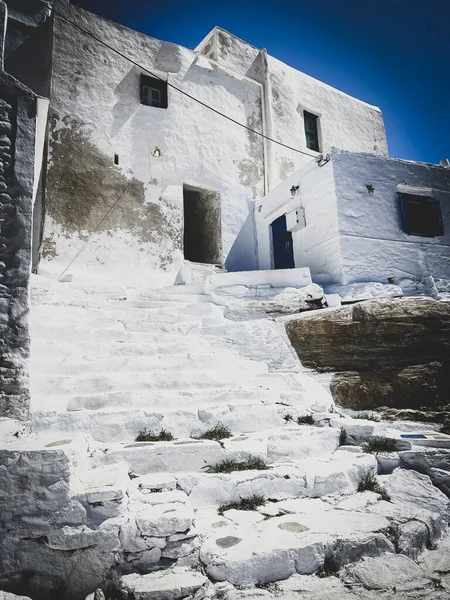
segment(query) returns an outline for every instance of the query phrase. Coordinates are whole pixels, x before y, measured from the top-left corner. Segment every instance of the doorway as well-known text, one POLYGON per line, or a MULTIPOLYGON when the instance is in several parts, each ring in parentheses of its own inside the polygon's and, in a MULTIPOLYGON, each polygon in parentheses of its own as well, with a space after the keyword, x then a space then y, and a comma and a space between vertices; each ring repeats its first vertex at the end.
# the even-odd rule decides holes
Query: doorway
POLYGON ((286 269, 295 268, 293 249, 292 233, 287 230, 286 220, 286 216, 282 215, 271 223, 272 243, 274 269, 286 269))
POLYGON ((188 261, 211 264, 222 264, 222 257, 221 214, 220 195, 219 191, 202 188, 197 188, 184 184, 183 190, 184 224, 184 256, 188 261))

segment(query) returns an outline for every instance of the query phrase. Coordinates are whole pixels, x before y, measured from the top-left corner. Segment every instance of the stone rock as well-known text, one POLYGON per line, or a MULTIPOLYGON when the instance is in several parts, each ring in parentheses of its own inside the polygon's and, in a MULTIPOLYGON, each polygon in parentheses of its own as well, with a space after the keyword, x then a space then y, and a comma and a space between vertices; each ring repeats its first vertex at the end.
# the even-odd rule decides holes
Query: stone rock
POLYGON ((181 599, 193 594, 207 583, 207 578, 201 573, 183 568, 175 567, 171 569, 143 575, 132 574, 121 577, 118 586, 124 600, 176 600, 181 599))
POLYGON ((417 447, 410 451, 400 452, 400 464, 403 468, 412 469, 421 473, 429 476, 434 485, 450 498, 450 450, 444 449, 425 448, 419 450, 417 447))
POLYGON ((397 541, 397 551, 415 560, 426 548, 430 537, 429 528, 426 523, 417 521, 412 521, 399 526, 397 541))
POLYGON ((339 295, 343 303, 347 303, 360 302, 365 300, 369 300, 377 298, 387 299, 403 297, 403 291, 401 287, 393 284, 385 284, 377 282, 371 282, 367 283, 357 283, 346 285, 336 285, 328 286, 326 290, 329 293, 334 293, 339 295))
POLYGON ((380 485, 384 487, 388 493, 392 501, 412 505, 417 508, 425 510, 440 515, 443 523, 447 524, 449 519, 450 509, 450 501, 442 492, 432 485, 430 478, 428 476, 412 471, 401 469, 395 469, 391 475, 383 475, 378 477, 380 485))
POLYGON ((312 511, 299 514, 290 514, 247 526, 236 527, 228 526, 210 532, 200 549, 200 558, 209 576, 217 581, 227 581, 235 585, 242 586, 274 582, 284 579, 297 572, 304 574, 313 573, 322 568, 327 558, 333 556, 335 569, 359 559, 363 555, 375 556, 387 552, 394 552, 393 544, 381 533, 389 528, 389 520, 362 513, 333 510, 322 511, 313 506, 312 511))
POLYGON ((162 552, 160 548, 155 547, 148 550, 143 551, 137 554, 130 554, 127 556, 127 560, 132 563, 133 567, 137 569, 142 572, 148 571, 153 569, 159 562, 162 556, 162 552))
POLYGON ((376 590, 391 590, 395 589, 396 592, 420 589, 420 590, 433 589, 434 585, 430 578, 426 577, 422 569, 412 560, 406 556, 394 554, 386 554, 388 555, 372 558, 368 558, 355 565, 349 567, 345 570, 345 574, 349 579, 353 579, 363 585, 365 589, 376 590))
POLYGON ((7 592, 3 591, 0 591, 0 600, 32 600, 27 596, 19 596, 12 593, 7 592))
POLYGON ((419 409, 424 406, 430 409, 438 409, 447 402, 446 390, 450 387, 450 370, 448 366, 450 351, 450 305, 427 298, 405 298, 397 300, 371 300, 340 309, 304 315, 300 318, 289 320, 286 325, 286 331, 304 366, 315 368, 321 371, 338 371, 331 384, 331 391, 336 401, 346 407, 358 410, 375 408, 382 406, 419 409))
POLYGON ((344 407, 359 410, 384 406, 413 407, 418 408, 429 403, 433 406, 441 406, 444 400, 443 391, 447 383, 444 363, 439 362, 434 362, 426 364, 418 364, 405 367, 401 369, 388 369, 364 372, 345 371, 334 375, 330 385, 330 390, 336 402, 344 407))
POLYGON ((139 530, 143 536, 158 537, 163 537, 187 531, 191 528, 194 515, 192 509, 186 507, 185 505, 162 505, 152 506, 141 511, 136 516, 136 523, 139 530))

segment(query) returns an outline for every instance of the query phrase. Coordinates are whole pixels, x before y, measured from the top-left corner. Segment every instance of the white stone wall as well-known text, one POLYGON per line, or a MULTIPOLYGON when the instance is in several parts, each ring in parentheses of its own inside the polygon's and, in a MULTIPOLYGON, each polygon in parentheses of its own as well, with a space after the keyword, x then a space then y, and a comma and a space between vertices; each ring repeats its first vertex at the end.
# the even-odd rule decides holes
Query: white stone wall
POLYGON ((357 152, 368 152, 384 156, 388 154, 383 117, 380 109, 350 96, 291 67, 264 52, 260 56, 257 49, 220 28, 216 28, 214 41, 207 45, 207 52, 218 56, 220 61, 238 74, 250 77, 264 84, 268 116, 267 133, 272 138, 292 147, 303 151, 306 155, 295 152, 273 143, 267 141, 267 152, 269 156, 270 182, 270 190, 300 168, 319 153, 307 149, 304 129, 303 110, 310 112, 319 117, 319 127, 320 151, 325 154, 335 147, 357 152))
POLYGON ((450 279, 450 170, 433 165, 353 153, 339 152, 333 154, 332 161, 335 179, 343 268, 342 284, 368 280, 386 282, 389 276, 397 279, 429 276, 450 279), (407 234, 402 229, 400 217, 399 202, 396 186, 403 182, 418 187, 433 188, 435 198, 440 199, 445 235, 433 238, 407 234), (366 185, 373 185, 374 193, 369 195, 366 185))
MULTIPOLYGON (((129 278, 132 263, 134 276, 149 275, 152 269, 176 269, 182 258, 183 214, 182 183, 215 189, 221 192, 223 259, 227 256, 246 219, 250 233, 252 202, 318 154, 306 149, 303 121, 303 108, 319 115, 323 151, 334 145, 349 149, 387 153, 381 111, 296 71, 217 27, 199 47, 200 55, 181 47, 144 36, 70 5, 62 5, 58 8, 82 27, 184 91, 251 128, 305 151, 306 155, 290 151, 236 125, 170 88, 168 110, 141 105, 138 97, 141 70, 56 16, 54 29, 49 172, 47 191, 47 210, 42 256, 61 270, 83 249, 72 270, 102 266, 129 278), (98 224, 117 200, 118 207, 96 231, 98 224), (161 149, 161 157, 151 156, 154 148, 161 149), (119 155, 119 166, 114 165, 114 154, 119 155)), ((256 259, 244 239, 242 246, 247 248, 244 268, 253 268, 256 259)), ((229 260, 227 268, 242 268, 242 260, 229 260)))
MULTIPOLYGON (((65 266, 90 236, 87 248, 77 266, 112 266, 126 274, 133 263, 135 272, 170 267, 182 258, 183 182, 219 190, 221 198, 223 248, 226 255, 247 216, 252 200, 264 195, 263 154, 261 139, 169 88, 168 110, 140 105, 140 70, 62 20, 56 17, 54 33, 49 182, 43 256, 65 266), (118 209, 97 233, 92 233, 97 223, 131 180, 135 189, 127 192, 118 209), (73 212, 80 197, 83 203, 81 211, 73 212), (157 146, 163 155, 156 158, 151 154, 157 146), (114 167, 114 153, 119 155, 119 167, 114 167), (69 176, 72 186, 62 187, 69 176), (105 182, 93 191, 98 181, 105 182), (85 156, 96 154, 89 162, 85 156)), ((213 68, 202 56, 196 63, 196 55, 190 50, 144 36, 72 6, 59 7, 69 18, 152 71, 209 105, 261 131, 260 88, 213 68)))
POLYGON ((273 269, 273 262, 270 224, 280 216, 303 207, 306 223, 306 227, 292 233, 295 267, 309 267, 314 281, 322 284, 340 280, 342 267, 339 238, 334 183, 333 166, 331 161, 320 168, 314 160, 287 179, 260 202, 256 202, 255 217, 257 228, 257 245, 260 269, 273 269), (290 190, 293 186, 300 186, 293 196, 290 190))

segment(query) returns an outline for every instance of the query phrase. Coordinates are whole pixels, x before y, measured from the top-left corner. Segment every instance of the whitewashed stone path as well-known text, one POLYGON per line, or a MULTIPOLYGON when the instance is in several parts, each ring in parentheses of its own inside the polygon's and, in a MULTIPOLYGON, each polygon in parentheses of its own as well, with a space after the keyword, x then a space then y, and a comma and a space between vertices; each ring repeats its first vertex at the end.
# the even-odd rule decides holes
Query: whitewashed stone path
MULTIPOLYGON (((347 577, 364 586, 368 575, 356 567, 362 559, 403 560, 411 567, 424 551, 446 538, 450 501, 425 475, 399 468, 402 451, 385 458, 363 453, 358 445, 343 445, 342 428, 350 444, 361 444, 373 434, 396 436, 388 424, 340 417, 326 389, 304 371, 284 335, 282 324, 268 318, 233 321, 224 317, 227 295, 180 293, 180 289, 147 290, 106 284, 61 283, 35 276, 32 299, 32 358, 31 365, 32 419, 29 430, 3 429, 1 489, 17 489, 19 477, 28 476, 28 493, 7 500, 4 514, 16 523, 4 540, 4 563, 12 569, 19 551, 23 569, 36 574, 36 585, 57 587, 62 580, 77 598, 96 590, 111 569, 124 574, 118 585, 124 598, 148 599, 205 598, 292 598, 287 582, 309 586, 307 575, 319 572, 342 575, 341 579, 313 578, 313 591, 343 589, 347 577), (204 469, 225 460, 244 461, 253 458, 263 459, 270 469, 213 474, 204 469), (386 473, 378 478, 391 498, 389 502, 373 491, 356 493, 359 481, 371 470, 386 473), (253 511, 226 510, 219 516, 218 507, 257 495, 267 502, 253 511), (194 439, 220 422, 234 434, 221 442, 194 439), (156 434, 165 428, 175 439, 167 442, 135 442, 136 436, 144 429, 156 434), (296 418, 311 414, 316 425, 297 425, 296 418), (279 588, 255 589, 278 581, 279 588)), ((436 592, 438 579, 426 576, 428 591, 436 592)), ((426 451, 407 444, 408 457, 426 451)), ((396 429, 415 430, 418 424, 398 423, 396 429)))

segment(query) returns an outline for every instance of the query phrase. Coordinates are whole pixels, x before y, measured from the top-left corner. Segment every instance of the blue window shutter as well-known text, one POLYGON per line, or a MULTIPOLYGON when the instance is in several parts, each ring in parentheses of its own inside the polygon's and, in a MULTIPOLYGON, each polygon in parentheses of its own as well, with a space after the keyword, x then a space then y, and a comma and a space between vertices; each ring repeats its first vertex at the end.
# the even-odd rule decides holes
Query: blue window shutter
POLYGON ((403 231, 409 234, 410 233, 410 229, 408 216, 407 205, 407 200, 404 196, 400 195, 399 194, 400 204, 400 214, 402 227, 403 231))
POLYGON ((428 198, 428 225, 429 235, 435 237, 444 235, 444 229, 443 225, 441 209, 440 205, 440 201, 433 198, 428 198))

